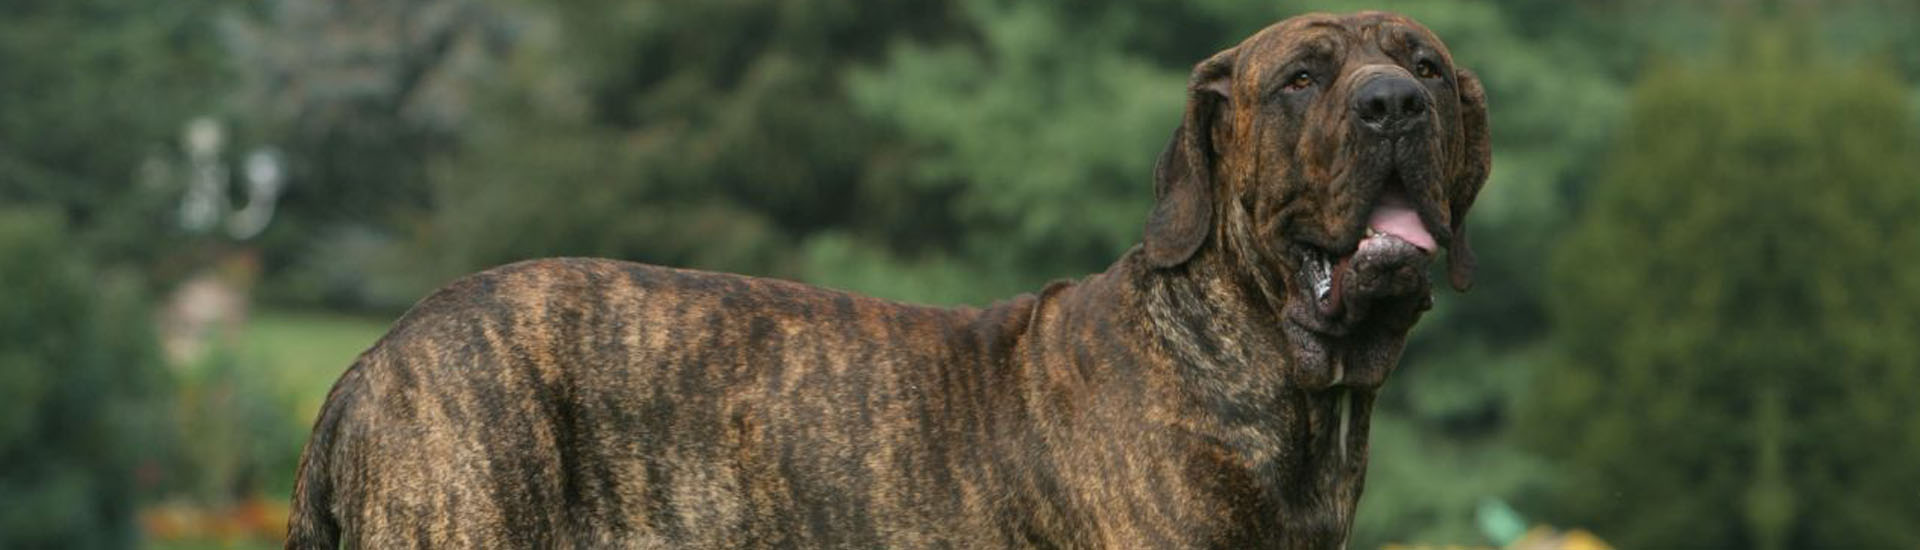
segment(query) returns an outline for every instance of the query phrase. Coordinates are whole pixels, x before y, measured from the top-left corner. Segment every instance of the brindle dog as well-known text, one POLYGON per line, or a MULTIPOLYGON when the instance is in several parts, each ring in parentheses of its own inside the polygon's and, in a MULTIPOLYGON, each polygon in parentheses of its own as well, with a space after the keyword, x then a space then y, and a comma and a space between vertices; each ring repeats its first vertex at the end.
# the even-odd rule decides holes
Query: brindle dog
POLYGON ((1140 244, 1101 273, 977 310, 912 306, 781 281, 590 259, 556 259, 515 264, 461 279, 419 303, 341 377, 328 397, 301 461, 287 548, 791 548, 1337 548, 1345 542, 1364 481, 1369 411, 1414 322, 1429 305, 1428 257, 1447 246, 1452 285, 1468 287, 1472 263, 1462 222, 1490 167, 1483 88, 1426 28, 1402 16, 1372 12, 1348 16, 1308 15, 1277 23, 1194 68, 1185 117, 1155 169, 1155 204, 1140 244))

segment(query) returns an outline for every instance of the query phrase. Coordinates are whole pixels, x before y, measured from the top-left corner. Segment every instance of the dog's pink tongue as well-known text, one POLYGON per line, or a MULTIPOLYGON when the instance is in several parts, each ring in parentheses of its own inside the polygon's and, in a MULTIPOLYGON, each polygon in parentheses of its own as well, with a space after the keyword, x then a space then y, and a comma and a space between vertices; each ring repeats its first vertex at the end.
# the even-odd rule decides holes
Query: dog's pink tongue
POLYGON ((1382 197, 1371 213, 1368 222, 1369 227, 1378 232, 1393 235, 1429 253, 1433 252, 1436 247, 1435 240, 1425 228, 1419 216, 1400 193, 1389 193, 1382 197))

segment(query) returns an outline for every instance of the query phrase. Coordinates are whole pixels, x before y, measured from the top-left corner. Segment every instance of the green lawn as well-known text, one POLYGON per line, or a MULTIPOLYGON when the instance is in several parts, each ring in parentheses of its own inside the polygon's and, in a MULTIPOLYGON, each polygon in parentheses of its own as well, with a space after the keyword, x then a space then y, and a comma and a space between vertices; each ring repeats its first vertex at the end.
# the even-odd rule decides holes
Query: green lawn
POLYGON ((332 384, 360 353, 373 344, 386 331, 391 320, 323 313, 276 310, 262 310, 251 319, 241 338, 239 356, 245 364, 256 366, 270 382, 275 391, 293 407, 294 418, 306 425, 312 421, 332 384))

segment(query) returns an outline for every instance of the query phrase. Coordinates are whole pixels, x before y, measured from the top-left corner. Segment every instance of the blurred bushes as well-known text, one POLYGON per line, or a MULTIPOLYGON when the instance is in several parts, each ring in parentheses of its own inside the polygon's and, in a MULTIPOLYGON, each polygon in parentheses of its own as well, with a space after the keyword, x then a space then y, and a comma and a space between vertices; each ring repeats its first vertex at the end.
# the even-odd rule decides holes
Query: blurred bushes
POLYGON ((173 229, 168 190, 141 185, 141 172, 159 170, 150 160, 169 153, 185 116, 217 107, 220 97, 207 91, 220 82, 220 52, 203 19, 214 12, 210 2, 188 1, 157 4, 124 0, 54 1, 9 2, 0 29, 0 153, 0 477, 0 548, 124 548, 138 540, 133 522, 137 504, 165 475, 172 431, 166 404, 167 374, 155 341, 147 299, 155 281, 179 275, 168 263, 185 240, 173 229))
MULTIPOLYGON (((1076 9, 1045 3, 1010 4, 982 0, 961 3, 965 24, 979 30, 976 39, 929 44, 895 43, 884 65, 851 74, 852 103, 864 114, 897 129, 907 147, 886 181, 868 186, 878 220, 840 229, 809 242, 810 254, 834 255, 865 249, 863 262, 813 262, 806 276, 840 287, 866 283, 872 292, 903 298, 979 303, 1038 288, 1050 278, 1077 276, 1103 268, 1136 241, 1151 197, 1148 176, 1158 152, 1171 134, 1185 101, 1186 71, 1157 63, 1151 52, 1129 47, 1141 23, 1121 9, 1076 9), (924 284, 942 275, 971 283, 961 287, 924 284), (912 221, 901 214, 923 214, 941 222, 912 221)), ((1227 37, 1193 37, 1225 45, 1227 37)))
POLYGON ((180 368, 171 417, 181 437, 172 459, 167 488, 173 495, 189 497, 203 504, 226 506, 263 493, 291 494, 297 460, 306 440, 304 432, 289 432, 289 428, 310 426, 304 419, 295 419, 290 399, 269 382, 274 376, 265 365, 244 363, 234 349, 220 349, 199 363, 180 368))
MULTIPOLYGON (((377 41, 384 56, 367 62, 346 56, 336 64, 383 70, 409 60, 435 68, 422 77, 452 91, 435 95, 399 86, 370 87, 367 101, 412 107, 367 115, 379 121, 416 112, 451 112, 437 133, 405 146, 417 154, 340 160, 373 162, 363 172, 386 166, 423 191, 417 204, 400 195, 378 215, 337 216, 309 223, 362 226, 368 231, 308 228, 306 234, 353 234, 393 243, 402 253, 384 256, 308 242, 303 252, 331 256, 319 262, 290 255, 269 263, 303 284, 275 288, 276 294, 292 301, 313 298, 302 292, 320 288, 360 298, 360 305, 393 310, 459 273, 533 257, 575 255, 614 257, 674 265, 799 277, 799 239, 826 227, 859 223, 878 211, 864 193, 871 159, 886 158, 893 135, 854 112, 846 99, 843 77, 856 64, 876 58, 896 36, 937 36, 952 30, 943 3, 809 1, 783 2, 504 3, 436 0, 424 2, 371 3, 336 17, 407 33, 408 13, 458 13, 419 37, 377 41), (449 35, 444 50, 422 46, 449 35), (364 269, 338 269, 359 259, 364 269)), ((294 2, 254 17, 263 35, 278 29, 330 26, 294 2)), ((353 127, 360 116, 313 117, 282 112, 275 120, 305 120, 307 125, 276 124, 308 134, 353 127)), ((313 105, 301 112, 328 113, 326 98, 280 94, 313 105)))
POLYGON ((155 457, 170 430, 159 411, 166 388, 164 368, 151 333, 151 318, 143 305, 138 279, 96 271, 71 244, 65 217, 55 211, 7 209, 0 212, 0 302, 0 384, 0 526, 0 546, 12 548, 118 548, 133 542, 136 485, 157 475, 155 457))
POLYGON ((163 265, 180 244, 166 190, 139 186, 141 172, 160 169, 151 160, 171 152, 186 117, 220 107, 221 93, 209 93, 223 83, 221 51, 211 34, 208 20, 218 8, 211 0, 152 3, 139 0, 12 0, 0 22, 0 114, 0 205, 32 205, 61 215, 68 223, 60 229, 66 245, 88 248, 97 259, 171 275, 163 265))
POLYGON ((1919 499, 1920 414, 1920 269, 1920 233, 1911 219, 1920 208, 1920 137, 1902 85, 1883 61, 1835 59, 1803 26, 1746 20, 1714 55, 1650 71, 1635 89, 1633 113, 1577 227, 1553 254, 1554 291, 1549 294, 1561 360, 1543 365, 1521 414, 1524 440, 1557 466, 1556 492, 1537 501, 1565 520, 1586 522, 1621 547, 1886 548, 1920 545, 1919 499))

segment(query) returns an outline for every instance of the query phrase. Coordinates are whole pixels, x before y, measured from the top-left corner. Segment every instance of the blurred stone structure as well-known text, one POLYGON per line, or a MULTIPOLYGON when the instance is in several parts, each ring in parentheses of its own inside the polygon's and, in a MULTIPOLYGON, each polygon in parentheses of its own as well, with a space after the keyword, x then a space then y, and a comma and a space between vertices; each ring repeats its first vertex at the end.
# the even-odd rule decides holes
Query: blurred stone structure
POLYGON ((232 338, 245 323, 249 307, 251 290, 260 273, 259 251, 243 243, 259 235, 269 224, 286 182, 279 153, 270 148, 257 148, 248 154, 242 171, 244 198, 236 208, 229 168, 222 156, 226 145, 226 129, 211 117, 197 117, 184 124, 181 147, 186 154, 186 167, 180 171, 185 180, 177 221, 182 230, 208 240, 214 249, 207 266, 182 281, 166 297, 158 313, 157 328, 168 361, 175 366, 194 364, 202 359, 218 340, 232 338))

